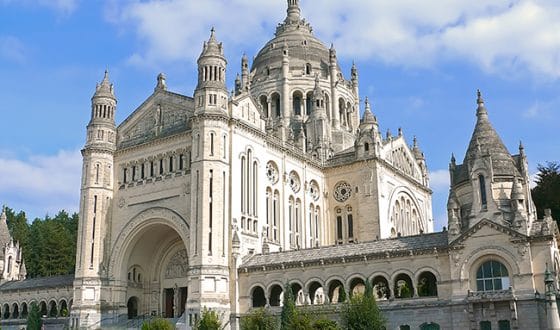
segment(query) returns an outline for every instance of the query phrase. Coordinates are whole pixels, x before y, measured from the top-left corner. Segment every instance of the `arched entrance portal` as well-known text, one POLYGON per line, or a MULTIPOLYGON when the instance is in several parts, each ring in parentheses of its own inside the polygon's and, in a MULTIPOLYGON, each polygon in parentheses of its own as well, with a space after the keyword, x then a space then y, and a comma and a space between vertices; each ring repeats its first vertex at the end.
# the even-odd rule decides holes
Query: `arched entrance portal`
POLYGON ((184 312, 187 299, 187 286, 188 255, 187 250, 189 233, 186 223, 174 216, 170 220, 159 218, 153 218, 147 217, 141 217, 141 221, 131 221, 127 227, 123 229, 123 244, 116 251, 116 265, 120 273, 114 273, 126 286, 126 296, 124 300, 127 304, 128 317, 138 317, 150 315, 160 315, 170 318, 179 316, 184 312))
POLYGON ((138 298, 136 297, 130 297, 128 300, 127 305, 127 309, 128 319, 132 319, 137 317, 138 315, 138 298))

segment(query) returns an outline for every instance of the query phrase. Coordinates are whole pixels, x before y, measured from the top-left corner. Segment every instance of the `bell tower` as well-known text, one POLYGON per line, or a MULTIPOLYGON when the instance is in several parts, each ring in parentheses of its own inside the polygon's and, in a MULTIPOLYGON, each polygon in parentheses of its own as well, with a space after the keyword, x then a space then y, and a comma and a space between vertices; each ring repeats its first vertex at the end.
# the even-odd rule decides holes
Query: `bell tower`
POLYGON ((214 28, 212 29, 210 39, 204 44, 202 53, 198 60, 199 70, 198 86, 195 91, 195 113, 192 121, 193 143, 191 173, 191 240, 190 244, 188 301, 186 307, 187 324, 194 322, 204 308, 215 310, 222 316, 224 324, 228 322, 230 310, 230 244, 229 225, 230 221, 228 192, 230 191, 230 140, 228 106, 229 99, 226 84, 226 64, 222 44, 216 40, 214 28))
POLYGON ((198 83, 194 93, 195 105, 195 113, 198 114, 202 112, 227 112, 228 93, 226 85, 226 68, 227 62, 224 56, 223 44, 216 40, 214 27, 212 28, 209 40, 204 43, 202 52, 198 60, 198 83))
POLYGON ((92 98, 91 113, 91 118, 87 128, 86 144, 82 152, 83 160, 80 205, 75 279, 74 284, 74 305, 72 315, 74 325, 81 327, 93 326, 101 321, 100 306, 102 302, 102 281, 105 275, 104 258, 104 240, 113 197, 113 161, 116 148, 116 133, 115 116, 117 100, 107 70, 102 82, 98 84, 92 98))

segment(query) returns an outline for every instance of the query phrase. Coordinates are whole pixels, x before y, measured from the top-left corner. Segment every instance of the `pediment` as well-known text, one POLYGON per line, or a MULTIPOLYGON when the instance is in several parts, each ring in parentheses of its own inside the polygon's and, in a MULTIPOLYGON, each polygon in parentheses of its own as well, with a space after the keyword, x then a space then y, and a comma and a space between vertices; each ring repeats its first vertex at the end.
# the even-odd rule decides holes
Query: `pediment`
POLYGON ((398 137, 383 145, 381 151, 382 158, 395 167, 418 180, 422 180, 422 170, 418 164, 410 148, 406 143, 404 137, 398 137))
POLYGON ((462 245, 465 241, 473 239, 480 239, 480 238, 492 240, 492 237, 508 235, 509 240, 525 240, 529 237, 512 229, 505 226, 484 218, 467 230, 460 235, 454 240, 450 244, 450 246, 457 245, 462 245))
POLYGON ((244 94, 235 99, 232 103, 232 117, 252 126, 261 130, 264 126, 264 121, 262 118, 262 113, 260 108, 252 97, 248 94, 244 94))
POLYGON ((177 94, 165 91, 158 90, 139 106, 118 128, 119 148, 125 148, 134 145, 140 144, 156 138, 171 135, 187 129, 188 120, 192 115, 194 107, 193 100, 187 97, 177 94))

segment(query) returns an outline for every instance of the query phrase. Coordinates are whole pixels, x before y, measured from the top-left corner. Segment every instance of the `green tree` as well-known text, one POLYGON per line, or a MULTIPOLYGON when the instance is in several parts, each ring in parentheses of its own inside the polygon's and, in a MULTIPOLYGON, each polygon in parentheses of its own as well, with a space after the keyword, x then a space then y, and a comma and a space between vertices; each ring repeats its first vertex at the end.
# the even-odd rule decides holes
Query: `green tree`
POLYGON ((282 305, 281 318, 280 322, 281 324, 281 330, 286 330, 291 329, 291 322, 295 317, 297 313, 295 305, 295 300, 293 291, 291 286, 287 281, 284 287, 283 307, 282 305))
POLYGON ((337 322, 327 319, 317 319, 313 324, 313 329, 316 330, 341 330, 341 329, 337 322))
POLYGON ((301 311, 296 310, 295 314, 291 320, 289 328, 291 330, 314 330, 313 323, 312 319, 311 318, 308 314, 301 311))
POLYGON ((343 312, 342 316, 344 324, 348 330, 380 330, 385 328, 385 324, 386 322, 378 307, 373 292, 372 284, 367 280, 364 294, 353 294, 343 308, 343 312))
POLYGON ((30 305, 30 309, 27 318, 27 329, 30 330, 40 330, 42 325, 42 322, 38 305, 34 302, 33 301, 30 305))
POLYGON ((195 329, 200 330, 220 330, 222 326, 218 313, 215 311, 205 308, 202 312, 200 320, 199 319, 196 325, 195 324, 195 329))
POLYGON ((174 328, 173 324, 167 320, 165 319, 159 318, 155 318, 155 319, 148 321, 143 322, 141 329, 142 330, 173 330, 174 328))
POLYGON ((537 168, 539 172, 536 177, 535 181, 536 185, 531 191, 533 200, 537 209, 537 214, 540 219, 543 219, 545 209, 551 209, 552 216, 556 221, 560 223, 560 162, 547 162, 546 165, 539 164, 537 168))
POLYGON ((253 310, 252 312, 245 316, 241 320, 241 330, 273 330, 277 329, 277 319, 269 313, 266 309, 262 308, 258 308, 253 310))

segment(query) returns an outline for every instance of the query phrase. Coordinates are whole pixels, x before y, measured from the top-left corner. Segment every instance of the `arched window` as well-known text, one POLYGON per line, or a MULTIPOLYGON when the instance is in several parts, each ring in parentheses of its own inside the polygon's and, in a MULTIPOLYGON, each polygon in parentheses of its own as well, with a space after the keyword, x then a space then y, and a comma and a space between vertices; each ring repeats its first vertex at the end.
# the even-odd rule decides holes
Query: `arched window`
POLYGON ((413 284, 412 286, 412 281, 408 275, 403 273, 401 273, 395 278, 394 283, 394 294, 395 298, 409 298, 413 297, 414 291, 413 284))
POLYGON ((481 173, 478 178, 479 180, 480 196, 481 204, 482 208, 486 208, 487 204, 487 200, 486 189, 485 179, 483 175, 481 173))
POLYGON ((314 93, 310 92, 306 94, 306 114, 309 115, 311 114, 312 104, 313 98, 313 94, 314 93))
POLYGON ((270 233, 271 227, 272 207, 272 192, 270 188, 267 188, 266 193, 266 237, 267 237, 269 241, 271 238, 270 233))
POLYGON ((294 200, 293 196, 289 196, 288 207, 288 232, 290 248, 294 246, 294 237, 293 228, 295 227, 293 223, 294 215, 294 200))
POLYGON ((417 289, 419 297, 420 296, 426 297, 431 296, 437 296, 437 280, 434 274, 428 271, 421 273, 418 279, 417 289))
POLYGON ((264 117, 267 118, 270 116, 268 106, 268 101, 266 96, 264 95, 263 94, 260 98, 260 103, 263 113, 264 117))
POLYGON ((301 241, 301 236, 302 238, 301 232, 302 228, 301 217, 301 203, 300 199, 297 199, 295 204, 294 215, 294 220, 295 240, 295 244, 298 248, 302 246, 301 241))
POLYGON ((241 168, 240 172, 241 176, 241 212, 244 213, 245 211, 245 194, 246 190, 245 181, 246 164, 245 157, 241 157, 241 168))
POLYGON ((252 307, 264 307, 266 304, 266 300, 265 293, 262 287, 258 286, 253 289, 251 296, 252 298, 252 307))
POLYGON ((253 170, 252 177, 253 175, 252 182, 252 192, 251 190, 252 196, 252 207, 253 211, 252 213, 255 217, 257 216, 258 204, 257 196, 258 196, 257 192, 258 182, 258 165, 256 161, 253 161, 253 170))
POLYGON ((295 116, 300 116, 302 113, 302 101, 303 97, 301 93, 299 92, 294 92, 293 97, 293 112, 295 116))
POLYGON ((435 323, 431 322, 433 323, 424 323, 421 325, 420 326, 420 330, 440 330, 440 328, 439 324, 435 323))
POLYGON ((270 293, 270 297, 269 302, 270 306, 280 306, 281 304, 281 298, 283 291, 282 287, 279 285, 274 285, 271 290, 270 293))
POLYGON ((312 68, 311 64, 307 63, 306 66, 306 75, 310 75, 312 72, 312 68))
POLYGON ((280 196, 278 190, 275 190, 273 200, 273 221, 272 225, 273 231, 272 229, 273 236, 272 238, 274 242, 279 242, 278 224, 280 216, 279 201, 280 196))
POLYGON ((8 259, 7 269, 7 273, 10 274, 12 271, 12 256, 9 256, 8 259))
POLYGON ((347 208, 347 224, 348 238, 349 242, 353 242, 354 240, 354 225, 352 211, 352 209, 349 205, 347 208))
POLYGON ((477 291, 494 291, 507 290, 510 286, 510 281, 508 271, 506 267, 500 262, 495 260, 490 260, 483 263, 477 270, 476 277, 477 291))

